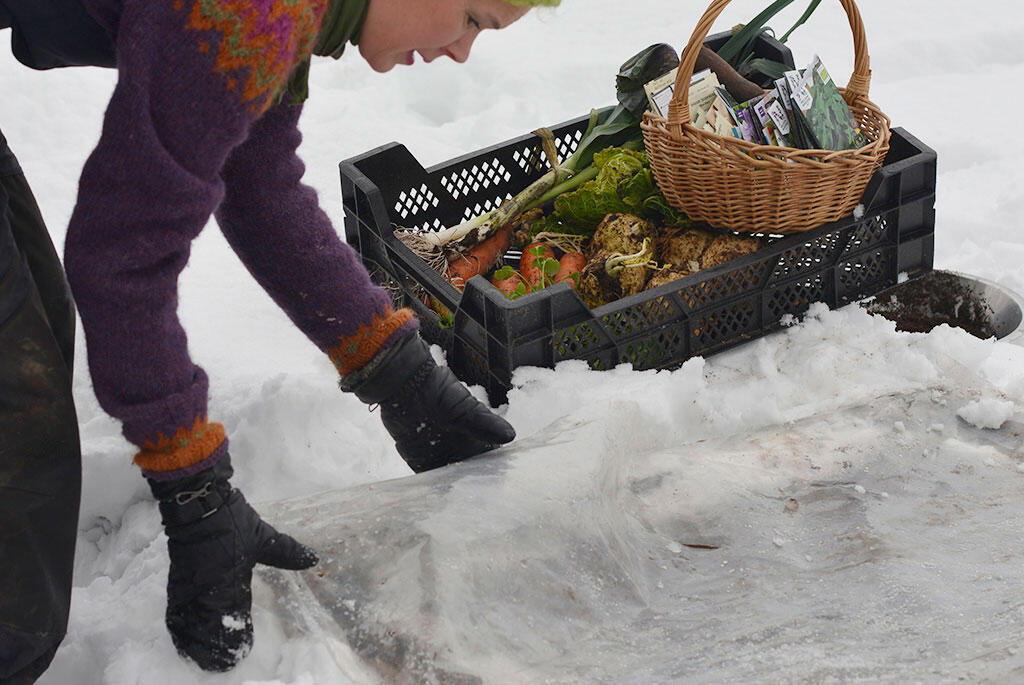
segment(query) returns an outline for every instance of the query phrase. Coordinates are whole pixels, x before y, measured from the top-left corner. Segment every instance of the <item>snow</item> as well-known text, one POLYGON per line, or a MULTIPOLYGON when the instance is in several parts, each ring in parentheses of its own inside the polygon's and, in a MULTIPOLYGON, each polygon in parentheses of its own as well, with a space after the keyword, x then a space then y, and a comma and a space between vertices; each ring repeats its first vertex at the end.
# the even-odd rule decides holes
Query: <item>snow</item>
POLYGON ((957 411, 957 415, 966 421, 979 428, 999 429, 1015 413, 1016 408, 1013 402, 994 398, 987 398, 983 400, 973 400, 957 411))
POLYGON ((228 615, 224 615, 222 618, 222 625, 229 630, 235 631, 244 630, 245 626, 245 622, 243 617, 228 615))
MULTIPOLYGON (((927 335, 898 333, 889 322, 853 308, 832 312, 821 306, 783 332, 671 372, 591 371, 581 362, 564 362, 555 369, 520 368, 504 414, 520 434, 514 445, 477 462, 410 479, 376 415, 338 390, 333 368, 256 287, 212 223, 196 242, 181 284, 181 312, 193 356, 211 375, 211 416, 226 424, 240 489, 283 528, 332 551, 346 540, 371 556, 328 555, 322 575, 259 573, 254 589, 256 642, 251 654, 231 674, 207 675, 177 657, 163 624, 168 558, 156 508, 130 459, 132 449, 93 397, 80 344, 74 376, 85 464, 70 632, 42 684, 359 683, 388 680, 386 666, 365 656, 378 643, 352 638, 391 628, 425 650, 451 648, 435 662, 462 666, 492 682, 512 672, 552 679, 614 680, 632 658, 615 646, 626 617, 647 616, 646 668, 630 678, 669 681, 682 659, 703 665, 711 680, 791 679, 1010 680, 1018 670, 1020 600, 1001 593, 1019 585, 1024 471, 1019 436, 1024 388, 1024 349, 1004 342, 982 341, 945 325, 927 335), (425 593, 416 559, 400 557, 390 536, 374 546, 372 532, 401 523, 432 542, 437 585, 425 593), (577 603, 544 603, 531 590, 558 572, 592 580, 607 570, 606 587, 578 585, 577 603), (831 593, 850 630, 828 646, 828 669, 811 669, 825 654, 821 641, 845 625, 809 611, 831 593), (383 572, 380 591, 349 585, 336 571, 383 572), (349 588, 334 607, 308 600, 315 587, 349 588), (580 540, 612 555, 570 557, 580 540), (857 516, 853 523, 829 515, 828 502, 857 516), (675 649, 660 649, 657 630, 675 637, 675 649), (426 598, 437 608, 425 624, 420 601, 426 598), (301 518, 315 500, 324 505, 320 515, 301 518), (900 666, 874 672, 884 655, 900 666), (716 648, 715 626, 731 639, 716 648), (851 581, 842 594, 830 582, 851 581), (576 653, 564 635, 580 638, 576 653)), ((336 63, 316 60, 303 125, 307 177, 340 230, 337 161, 396 139, 427 166, 568 118, 614 100, 612 76, 625 58, 654 41, 682 46, 703 10, 702 2, 672 6, 671 21, 651 22, 666 6, 656 1, 565 0, 563 8, 533 12, 506 32, 485 32, 468 64, 433 63, 376 75, 352 52, 336 63)), ((962 2, 860 2, 871 56, 873 98, 893 120, 939 152, 935 266, 977 275, 1024 293, 1022 138, 997 134, 1023 97, 1005 85, 1024 81, 1024 60, 1018 48, 1024 11, 1016 1, 990 0, 984 12, 962 2)), ((95 142, 116 74, 101 70, 29 71, 0 50, 0 125, 25 169, 60 250, 81 167, 95 142)), ((839 80, 853 66, 849 30, 839 3, 825 3, 790 41, 799 62, 818 52, 839 80)), ((719 18, 719 29, 745 21, 766 3, 735 2, 719 18)), ((430 659, 407 672, 426 673, 430 659)))

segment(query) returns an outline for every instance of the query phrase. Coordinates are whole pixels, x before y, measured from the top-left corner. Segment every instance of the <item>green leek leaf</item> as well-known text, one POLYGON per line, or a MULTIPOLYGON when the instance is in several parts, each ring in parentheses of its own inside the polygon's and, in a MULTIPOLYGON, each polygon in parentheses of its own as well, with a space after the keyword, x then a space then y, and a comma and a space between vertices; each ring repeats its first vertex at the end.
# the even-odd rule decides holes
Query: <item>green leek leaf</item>
POLYGON ((793 0, 776 0, 731 37, 717 52, 720 56, 735 67, 739 66, 748 56, 754 42, 760 34, 764 32, 766 23, 782 10, 793 2, 793 0))
POLYGON ((775 80, 782 78, 785 72, 790 70, 789 66, 783 63, 761 58, 756 58, 749 61, 749 66, 753 69, 775 80))
POLYGON ((811 0, 810 4, 798 21, 779 39, 781 43, 786 43, 790 35, 794 30, 807 21, 820 4, 821 0, 811 0))

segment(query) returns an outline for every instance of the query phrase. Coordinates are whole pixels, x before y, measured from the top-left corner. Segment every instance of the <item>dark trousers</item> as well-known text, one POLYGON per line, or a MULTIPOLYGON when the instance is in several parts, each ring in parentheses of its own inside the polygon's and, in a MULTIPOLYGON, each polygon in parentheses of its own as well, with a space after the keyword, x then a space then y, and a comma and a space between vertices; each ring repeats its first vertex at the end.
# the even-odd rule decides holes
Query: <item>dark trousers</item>
POLYGON ((67 629, 81 481, 81 456, 76 416, 71 391, 75 313, 63 270, 27 181, 0 136, 0 683, 7 685, 31 683, 48 667, 67 629))

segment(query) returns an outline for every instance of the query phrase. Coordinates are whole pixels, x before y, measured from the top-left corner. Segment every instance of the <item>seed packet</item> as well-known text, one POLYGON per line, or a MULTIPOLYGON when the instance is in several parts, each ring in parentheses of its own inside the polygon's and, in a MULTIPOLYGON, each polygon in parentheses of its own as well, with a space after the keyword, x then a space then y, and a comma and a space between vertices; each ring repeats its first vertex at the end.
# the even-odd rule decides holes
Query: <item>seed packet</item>
POLYGON ((741 106, 736 112, 743 138, 748 141, 757 144, 765 144, 761 138, 760 127, 752 108, 741 106))
POLYGON ((792 142, 796 145, 796 132, 794 129, 794 124, 792 111, 793 107, 786 78, 783 77, 775 81, 776 90, 779 94, 779 102, 785 111, 786 116, 789 122, 790 130, 790 137, 792 142))
POLYGON ((802 148, 806 147, 803 134, 795 119, 793 112, 794 107, 790 95, 790 90, 787 79, 785 76, 775 81, 776 88, 779 93, 779 101, 785 111, 785 114, 789 124, 789 131, 788 135, 791 147, 798 148, 802 148))
POLYGON ((797 147, 804 149, 819 149, 816 139, 808 129, 806 120, 802 114, 802 109, 797 99, 807 107, 810 103, 810 96, 803 82, 803 75, 799 70, 785 72, 786 93, 790 107, 788 112, 791 116, 797 147))
POLYGON ((768 144, 777 146, 781 144, 779 140, 779 133, 777 129, 777 125, 768 112, 766 104, 770 104, 777 94, 775 91, 771 91, 756 102, 752 106, 755 113, 758 119, 765 138, 768 144))
POLYGON ((730 111, 739 133, 736 137, 751 142, 757 143, 759 142, 755 129, 754 121, 756 121, 756 116, 751 112, 747 112, 747 103, 739 104, 735 100, 723 85, 715 89, 719 100, 723 101, 730 111))
POLYGON ((720 136, 742 138, 735 113, 732 107, 735 103, 722 86, 716 89, 716 97, 711 106, 705 114, 702 129, 715 133, 720 136))
POLYGON ((755 108, 765 127, 770 129, 773 137, 773 144, 787 147, 791 146, 789 135, 791 130, 789 120, 784 107, 780 102, 781 96, 777 88, 769 92, 761 102, 755 108))
POLYGON ((811 63, 803 72, 798 86, 792 89, 791 96, 795 105, 794 114, 803 118, 807 130, 811 135, 816 148, 830 150, 842 150, 859 148, 867 143, 867 139, 861 132, 857 121, 819 57, 815 56, 811 63))
MULTIPOLYGON (((698 117, 706 113, 715 97, 714 88, 720 84, 717 75, 709 69, 692 74, 688 95, 691 123, 697 121, 698 117)), ((677 68, 647 83, 644 87, 650 107, 659 116, 667 117, 669 104, 674 94, 674 86, 678 68, 677 68)))
POLYGON ((715 88, 720 85, 717 75, 709 70, 705 70, 694 77, 689 88, 688 95, 691 123, 695 122, 700 116, 705 114, 715 99, 716 95, 715 88))

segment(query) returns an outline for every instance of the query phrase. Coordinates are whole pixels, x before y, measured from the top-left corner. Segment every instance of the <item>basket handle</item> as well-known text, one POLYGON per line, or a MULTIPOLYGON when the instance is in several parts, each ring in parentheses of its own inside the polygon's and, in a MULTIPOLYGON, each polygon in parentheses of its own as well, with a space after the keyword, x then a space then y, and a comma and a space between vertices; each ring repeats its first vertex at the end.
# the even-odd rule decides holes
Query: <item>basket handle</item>
MULTIPOLYGON (((669 129, 677 132, 681 136, 683 123, 690 124, 690 115, 688 97, 689 86, 700 50, 714 22, 731 0, 713 0, 697 24, 689 42, 682 53, 667 118, 669 129)), ((867 98, 871 78, 870 61, 863 22, 854 0, 839 0, 848 15, 850 26, 853 34, 855 59, 854 70, 846 89, 846 98, 848 102, 858 96, 867 98)))

